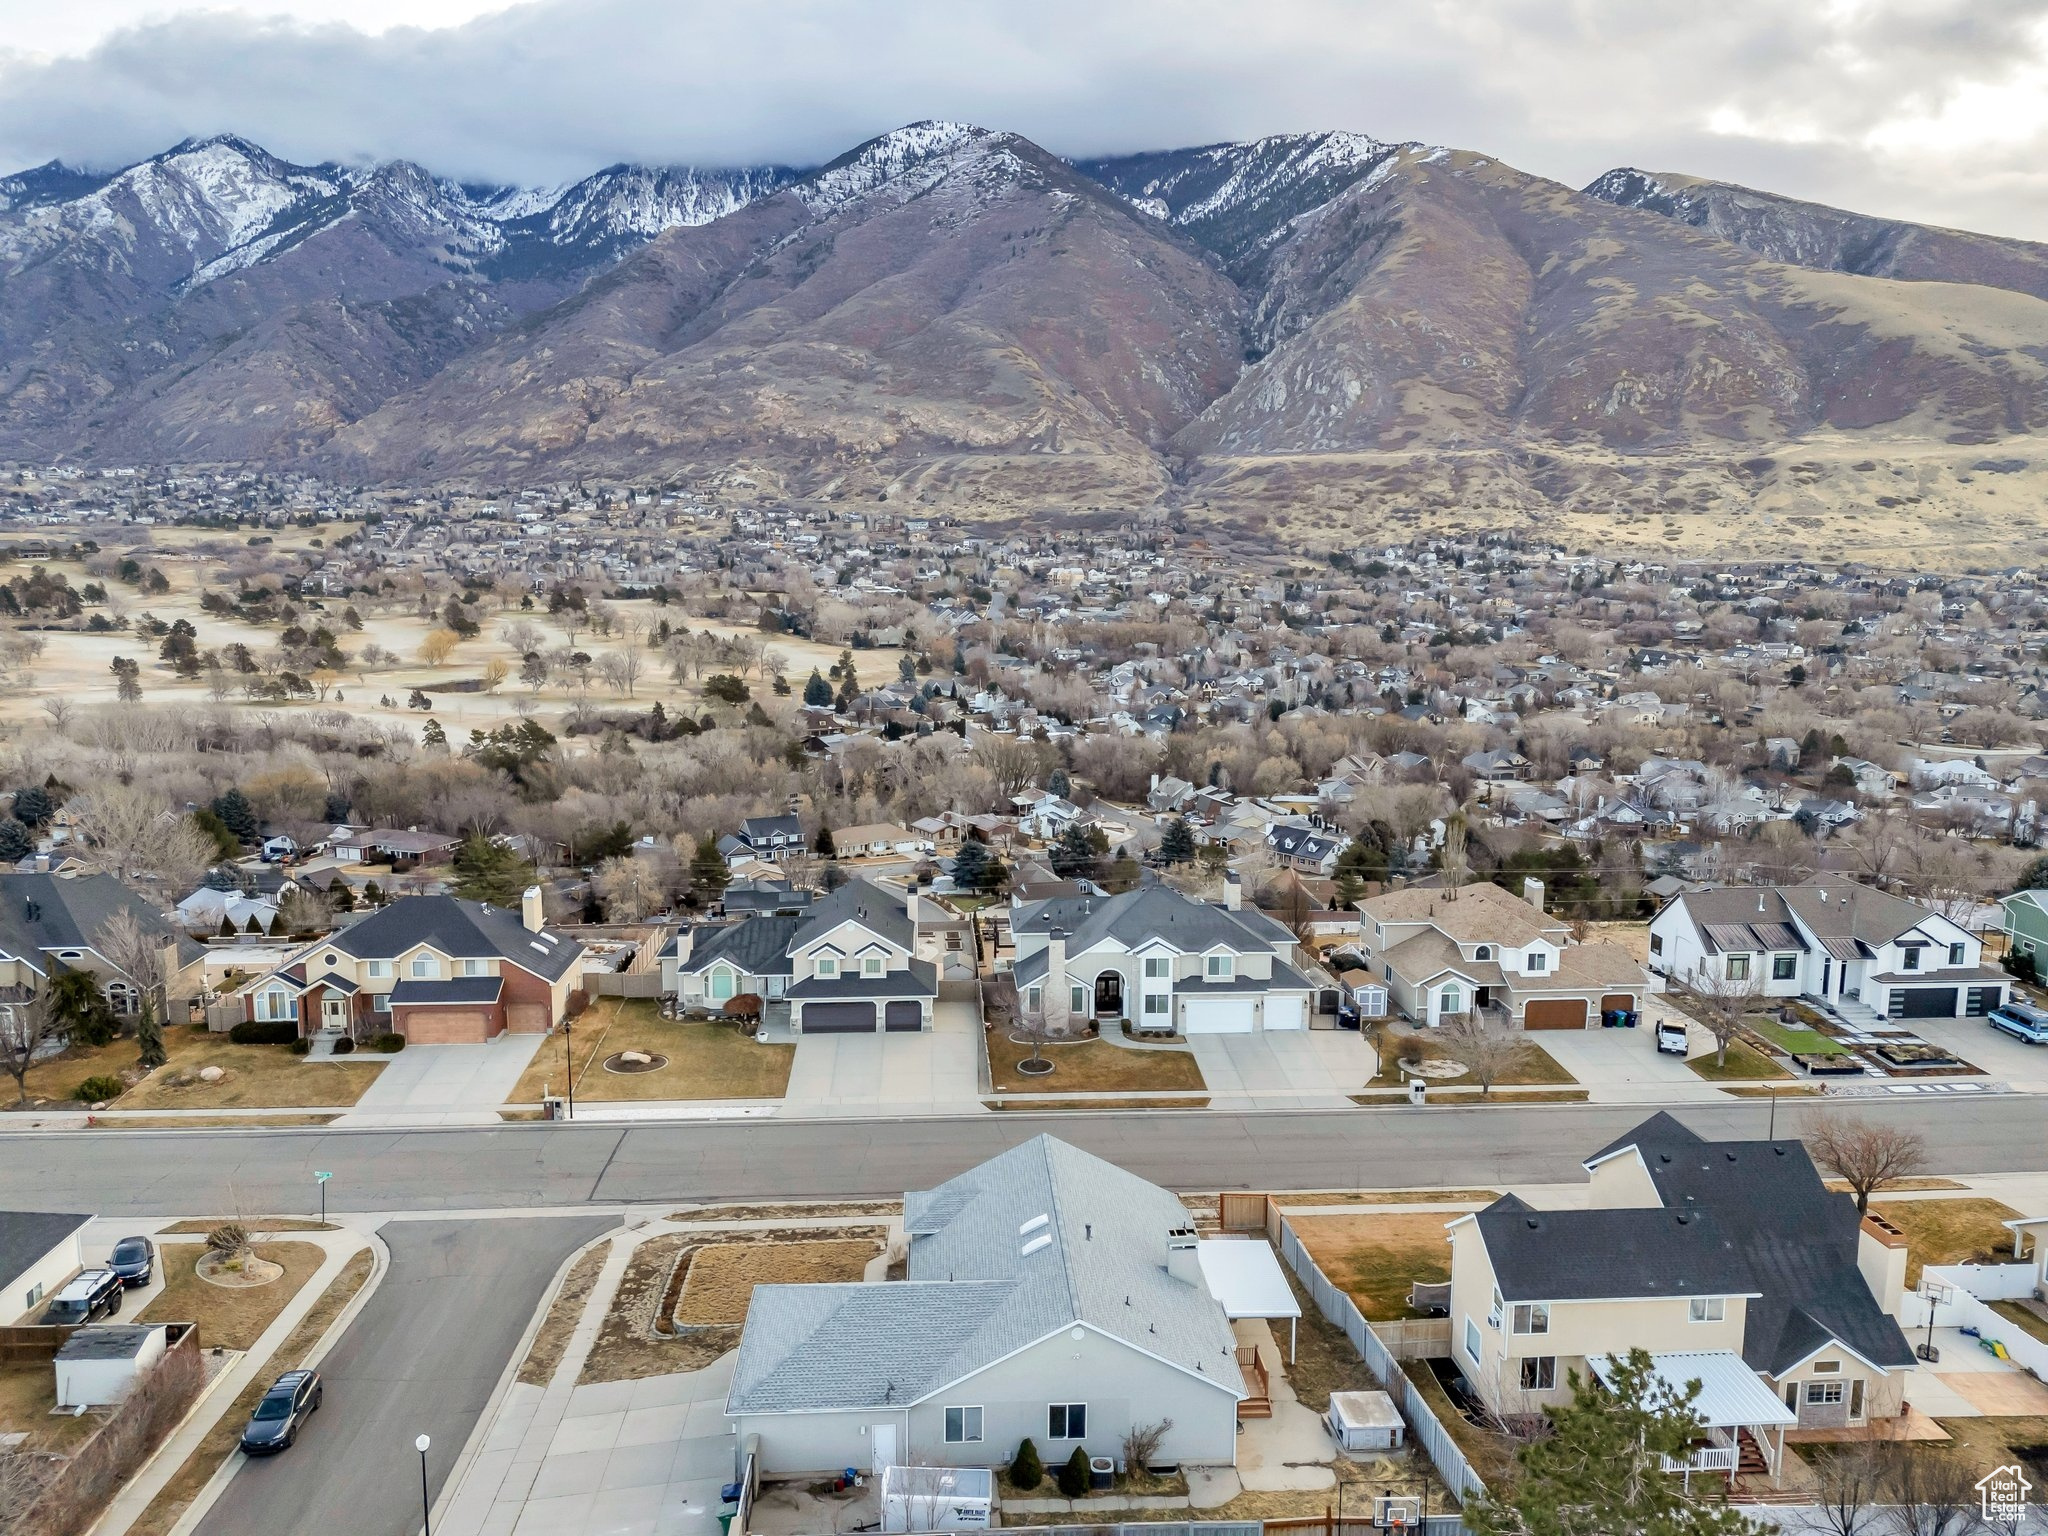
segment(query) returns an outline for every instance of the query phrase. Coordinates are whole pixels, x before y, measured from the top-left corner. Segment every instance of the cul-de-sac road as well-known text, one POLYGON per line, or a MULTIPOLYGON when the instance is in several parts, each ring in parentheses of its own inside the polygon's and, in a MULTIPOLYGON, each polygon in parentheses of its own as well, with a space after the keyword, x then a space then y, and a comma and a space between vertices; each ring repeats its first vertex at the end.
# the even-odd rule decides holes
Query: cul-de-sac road
MULTIPOLYGON (((931 1185, 1044 1130, 1163 1185, 1180 1190, 1382 1188, 1422 1185, 1503 1187, 1577 1180, 1580 1160, 1649 1115, 1648 1106, 1503 1105, 1489 1107, 1258 1113, 1177 1112, 848 1121, 759 1121, 367 1130, 28 1132, 0 1137, 0 1201, 15 1209, 80 1209, 108 1215, 204 1212, 232 1208, 286 1212, 316 1208, 315 1169, 332 1171, 332 1208, 347 1211, 479 1211, 770 1197, 881 1197, 931 1185)), ((1966 1099, 1855 1100, 1839 1107, 1923 1133, 1932 1172, 1963 1173, 2048 1170, 2048 1097, 2012 1094, 1966 1099)), ((1764 1100, 1675 1107, 1678 1118, 1709 1138, 1762 1138, 1772 1110, 1764 1100)), ((1790 1136, 1817 1107, 1810 1101, 1781 1101, 1776 1109, 1778 1134, 1790 1136)))

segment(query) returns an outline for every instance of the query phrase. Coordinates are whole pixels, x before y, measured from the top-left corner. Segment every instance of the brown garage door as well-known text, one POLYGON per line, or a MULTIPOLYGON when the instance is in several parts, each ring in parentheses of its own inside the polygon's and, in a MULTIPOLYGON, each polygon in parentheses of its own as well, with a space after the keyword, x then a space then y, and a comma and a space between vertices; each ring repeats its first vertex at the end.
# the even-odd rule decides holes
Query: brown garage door
POLYGON ((923 1027, 922 1007, 917 1001, 889 1001, 885 1006, 885 1030, 892 1032, 920 1032, 923 1027))
POLYGON ((489 1016, 486 1012, 435 1007, 403 1011, 402 1031, 410 1044, 484 1043, 489 1037, 489 1016))
POLYGON ((1585 1029, 1587 1014, 1585 1001, 1578 999, 1540 999, 1531 1001, 1525 1006, 1524 1027, 1529 1030, 1585 1029))
POLYGON ((1602 1013, 1614 1011, 1627 1011, 1632 1012, 1637 1009, 1637 1002, 1634 994, 1607 994, 1600 999, 1600 1009, 1602 1013))
POLYGON ((876 1030, 876 1011, 872 1002, 844 1002, 840 1003, 807 1003, 802 1009, 801 1030, 808 1034, 864 1032, 871 1033, 876 1030))

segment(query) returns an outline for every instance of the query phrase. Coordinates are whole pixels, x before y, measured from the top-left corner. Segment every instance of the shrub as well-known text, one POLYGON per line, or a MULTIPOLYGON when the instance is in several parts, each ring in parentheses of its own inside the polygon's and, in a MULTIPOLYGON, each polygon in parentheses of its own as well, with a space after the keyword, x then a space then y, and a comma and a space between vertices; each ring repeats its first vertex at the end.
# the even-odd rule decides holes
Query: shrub
POLYGON ((344 1055, 352 1053, 356 1048, 354 1040, 345 1036, 336 1040, 333 1047, 333 1055, 344 1055))
POLYGON ((226 1222, 208 1231, 206 1238, 206 1248, 229 1259, 247 1251, 250 1246, 250 1236, 246 1227, 237 1222, 226 1222))
POLYGON ((1009 1480, 1013 1487, 1021 1491, 1029 1491, 1037 1488, 1043 1480, 1043 1466, 1033 1441, 1027 1437, 1020 1444, 1009 1470, 1009 1480))
POLYGON ((1070 1499, 1084 1498, 1088 1494, 1090 1479, 1089 1458, 1084 1448, 1077 1446, 1060 1469, 1057 1480, 1061 1494, 1070 1499))
POLYGON ((298 1056, 309 1055, 312 1043, 310 1038, 301 1037, 293 1040, 289 1047, 291 1054, 298 1056))
POLYGON ((403 1049, 406 1042, 404 1035, 396 1032, 386 1032, 375 1036, 371 1042, 371 1048, 379 1052, 392 1053, 403 1049))
POLYGON ((229 1039, 236 1044, 274 1044, 289 1045, 299 1038, 298 1025, 288 1020, 273 1022, 246 1021, 234 1024, 229 1031, 229 1039))
POLYGON ((80 1102, 91 1103, 107 1102, 119 1098, 126 1090, 126 1085, 119 1077, 103 1074, 90 1077, 80 1083, 74 1092, 74 1098, 80 1102))

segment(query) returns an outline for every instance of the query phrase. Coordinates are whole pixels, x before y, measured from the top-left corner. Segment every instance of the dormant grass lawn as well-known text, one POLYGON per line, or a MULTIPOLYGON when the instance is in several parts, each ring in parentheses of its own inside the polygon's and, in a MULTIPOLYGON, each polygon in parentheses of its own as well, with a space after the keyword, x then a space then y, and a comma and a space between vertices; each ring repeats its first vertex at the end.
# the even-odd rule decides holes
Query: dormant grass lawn
POLYGON ((243 1289, 215 1285, 198 1277, 194 1266, 206 1250, 203 1243, 164 1244, 159 1251, 165 1287, 137 1320, 147 1322, 197 1322, 200 1346, 245 1350, 251 1347, 322 1263, 323 1249, 307 1242, 283 1241, 256 1243, 254 1253, 284 1267, 285 1273, 270 1284, 243 1289))
POLYGON ((1203 1091, 1207 1086, 1191 1052, 1179 1050, 1135 1050, 1092 1039, 1075 1043, 1047 1043, 1042 1056, 1055 1064, 1052 1073, 1034 1077, 1019 1070, 1019 1064, 1033 1055, 1033 1046, 1013 1040, 1007 1030, 1000 1027, 986 1033, 992 1085, 996 1091, 1038 1093, 1096 1092, 1203 1091))
POLYGON ((694 1255, 676 1307, 675 1322, 686 1325, 735 1325, 744 1323, 756 1284, 847 1283, 862 1281, 867 1265, 880 1251, 872 1240, 820 1240, 813 1241, 730 1243, 699 1249, 694 1255))
POLYGON ((2001 1202, 1984 1197, 1949 1200, 1884 1200, 1881 1191, 1870 1209, 1903 1231, 1909 1242, 1906 1285, 1917 1286, 1924 1264, 1944 1265, 1977 1262, 1995 1263, 2012 1261, 2012 1232, 2000 1223, 2022 1214, 2001 1202))
POLYGON ((1368 1320, 1394 1320, 1419 1316, 1408 1304, 1408 1290, 1413 1283, 1442 1283, 1450 1279, 1451 1248, 1445 1228, 1454 1213, 1416 1211, 1334 1216, 1290 1215, 1290 1224, 1328 1278, 1347 1292, 1368 1320))
POLYGON ((1835 1039, 1805 1025, 1786 1025, 1774 1019, 1752 1018, 1749 1026, 1779 1048, 1793 1054, 1830 1056, 1847 1054, 1847 1048, 1835 1039))
MULTIPOLYGON (((179 1025, 164 1030, 168 1063, 112 1102, 119 1109, 283 1109, 345 1107, 355 1104, 382 1068, 383 1057, 316 1062, 292 1055, 286 1046, 239 1045, 202 1027, 179 1025), (171 1080, 181 1073, 195 1073, 208 1066, 222 1067, 224 1075, 220 1082, 177 1085, 171 1080)), ((30 1101, 71 1102, 80 1084, 93 1076, 118 1076, 137 1067, 137 1044, 131 1036, 102 1047, 75 1047, 31 1069, 26 1082, 30 1101)), ((14 1085, 0 1079, 0 1093, 14 1085)))
POLYGON ((590 1102, 779 1098, 785 1093, 795 1046, 759 1043, 731 1024, 663 1021, 653 1000, 601 999, 572 1024, 566 1049, 560 1035, 544 1040, 506 1102, 510 1104, 534 1104, 547 1092, 563 1093, 573 1065, 576 1098, 590 1102), (605 1060, 629 1050, 667 1058, 666 1065, 652 1071, 625 1073, 605 1070, 605 1060))

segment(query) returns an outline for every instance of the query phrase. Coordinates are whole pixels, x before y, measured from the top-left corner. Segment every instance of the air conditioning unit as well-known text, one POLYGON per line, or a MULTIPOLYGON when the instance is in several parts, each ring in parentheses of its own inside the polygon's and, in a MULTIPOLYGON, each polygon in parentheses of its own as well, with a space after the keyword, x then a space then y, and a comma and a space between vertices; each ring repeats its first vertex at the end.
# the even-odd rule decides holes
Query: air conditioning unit
POLYGON ((1419 1526, 1422 1519, 1422 1500, 1417 1496, 1379 1494, 1374 1497, 1372 1524, 1377 1528, 1392 1530, 1410 1530, 1419 1526))

